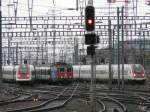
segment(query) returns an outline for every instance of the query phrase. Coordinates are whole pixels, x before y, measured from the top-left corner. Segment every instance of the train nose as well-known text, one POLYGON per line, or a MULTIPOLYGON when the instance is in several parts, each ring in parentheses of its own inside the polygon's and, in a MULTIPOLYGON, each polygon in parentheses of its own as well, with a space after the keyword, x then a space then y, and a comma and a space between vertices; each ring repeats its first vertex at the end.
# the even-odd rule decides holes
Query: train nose
POLYGON ((135 72, 133 75, 134 78, 144 78, 145 74, 144 76, 144 73, 136 74, 135 72))

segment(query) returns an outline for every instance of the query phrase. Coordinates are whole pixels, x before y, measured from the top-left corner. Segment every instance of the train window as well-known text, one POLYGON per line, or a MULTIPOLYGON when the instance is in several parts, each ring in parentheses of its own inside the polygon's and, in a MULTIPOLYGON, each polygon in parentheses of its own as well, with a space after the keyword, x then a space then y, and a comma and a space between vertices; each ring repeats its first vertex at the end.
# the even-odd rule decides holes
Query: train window
POLYGON ((60 72, 64 72, 64 68, 60 68, 60 72))
POLYGON ((71 72, 73 70, 71 68, 67 68, 67 72, 71 72))
POLYGON ((107 74, 107 71, 105 70, 98 70, 97 69, 96 74, 107 74))
POLYGON ((47 75, 49 75, 51 73, 51 69, 48 69, 47 71, 47 75))
POLYGON ((82 75, 83 74, 88 74, 92 72, 89 70, 81 70, 82 75))
POLYGON ((133 71, 137 73, 139 73, 143 72, 143 69, 141 65, 134 65, 133 67, 133 71))

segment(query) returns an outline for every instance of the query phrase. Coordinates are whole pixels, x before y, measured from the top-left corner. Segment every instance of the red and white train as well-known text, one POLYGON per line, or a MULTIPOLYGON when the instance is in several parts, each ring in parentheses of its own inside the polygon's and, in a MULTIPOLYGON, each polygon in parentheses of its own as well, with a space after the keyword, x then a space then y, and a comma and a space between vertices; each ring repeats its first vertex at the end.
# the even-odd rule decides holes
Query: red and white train
MULTIPOLYGON (((91 65, 74 65, 62 64, 58 64, 55 66, 48 66, 46 67, 42 66, 42 67, 30 65, 28 64, 19 64, 21 65, 11 66, 3 66, 3 80, 11 80, 19 82, 23 82, 41 81, 53 81, 68 80, 72 80, 72 79, 76 80, 80 79, 81 80, 89 80, 91 77, 91 65)), ((144 82, 146 78, 145 77, 145 71, 142 65, 138 64, 125 64, 124 67, 124 80, 127 81, 137 81, 144 82)), ((109 78, 109 65, 96 65, 96 79, 99 80, 108 80, 109 78)), ((112 75, 114 80, 117 80, 118 78, 118 66, 116 65, 112 65, 112 75)), ((120 70, 121 72, 121 68, 120 66, 120 70)))
POLYGON ((32 81, 33 79, 34 78, 35 78, 33 74, 34 74, 34 66, 33 65, 25 64, 21 64, 17 66, 16 67, 16 81, 32 81))

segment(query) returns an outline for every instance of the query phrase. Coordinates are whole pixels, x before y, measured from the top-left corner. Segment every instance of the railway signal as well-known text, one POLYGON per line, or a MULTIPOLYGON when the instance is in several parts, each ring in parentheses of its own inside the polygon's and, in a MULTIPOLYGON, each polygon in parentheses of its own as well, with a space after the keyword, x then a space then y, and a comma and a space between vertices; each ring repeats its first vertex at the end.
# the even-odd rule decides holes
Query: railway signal
POLYGON ((95 53, 95 48, 97 48, 93 45, 89 46, 87 48, 87 54, 90 55, 94 55, 95 53))
POLYGON ((85 27, 87 31, 94 31, 95 29, 95 8, 94 7, 89 5, 90 6, 86 6, 85 11, 85 27))
MULTIPOLYGON (((90 55, 91 55, 91 60, 92 58, 91 65, 91 89, 90 87, 91 95, 91 111, 94 112, 96 111, 96 109, 94 105, 95 101, 93 100, 95 99, 94 96, 94 81, 95 83, 94 79, 95 81, 94 68, 94 59, 95 51, 95 47, 94 45, 98 43, 99 38, 98 37, 94 32, 95 28, 95 9, 93 5, 88 5, 87 7, 86 5, 85 12, 85 28, 87 32, 85 35, 85 44, 87 45, 91 45, 87 47, 87 54, 90 55)), ((90 3, 90 0, 89 1, 90 3)))
POLYGON ((146 0, 145 3, 146 5, 150 5, 150 0, 146 0))
POLYGON ((94 32, 95 28, 95 10, 94 6, 90 5, 89 5, 85 7, 85 29, 87 32, 85 35, 85 45, 91 45, 87 47, 87 54, 92 55, 96 54, 95 53, 95 46, 94 45, 98 43, 99 43, 99 39, 98 34, 97 36, 94 32))
POLYGON ((94 33, 87 33, 89 34, 85 34, 85 45, 94 45, 98 43, 99 43, 99 36, 94 33))

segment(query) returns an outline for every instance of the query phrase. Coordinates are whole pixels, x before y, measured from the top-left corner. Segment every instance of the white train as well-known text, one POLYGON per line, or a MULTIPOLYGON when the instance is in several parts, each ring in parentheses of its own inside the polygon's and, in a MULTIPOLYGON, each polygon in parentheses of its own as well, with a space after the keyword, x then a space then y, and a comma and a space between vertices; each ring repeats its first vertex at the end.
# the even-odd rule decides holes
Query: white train
MULTIPOLYGON (((13 65, 7 66, 3 66, 3 80, 12 81, 23 82, 23 81, 27 82, 40 81, 50 81, 52 78, 51 69, 50 71, 50 66, 48 67, 40 67, 27 64, 20 64, 22 65, 18 65, 12 66, 13 65)), ((145 80, 145 71, 142 65, 138 64, 125 64, 124 67, 124 78, 125 80, 136 81, 140 81, 144 82, 145 80)), ((69 78, 68 76, 68 80, 73 80, 71 79, 79 80, 77 79, 84 80, 90 80, 91 76, 91 65, 73 65, 73 74, 72 78, 69 78)), ((99 80, 108 80, 109 78, 109 65, 96 65, 96 79, 99 80)), ((112 71, 113 79, 116 80, 118 79, 118 65, 112 65, 112 71)), ((59 68, 58 71, 60 72, 57 72, 56 77, 60 79, 66 78, 66 73, 62 72, 63 69, 60 67, 61 68, 61 72, 59 68), (58 76, 62 75, 61 76, 61 77, 58 76)), ((120 72, 122 67, 120 65, 120 72)), ((71 72, 72 71, 69 71, 69 75, 71 72)), ((121 75, 120 76, 121 78, 121 75)))
POLYGON ((25 64, 21 64, 19 65, 12 65, 2 66, 2 77, 4 81, 15 81, 20 82, 18 81, 22 82, 24 81, 26 82, 30 82, 34 80, 35 80, 34 67, 33 65, 25 64))
MULTIPOLYGON (((145 71, 142 65, 138 64, 124 64, 124 79, 126 80, 141 81, 145 81, 145 71)), ((77 79, 87 79, 87 80, 91 78, 91 65, 75 65, 74 67, 73 65, 73 70, 74 78, 77 79)), ((108 80, 109 78, 109 65, 96 65, 96 79, 101 80, 108 80)), ((118 78, 118 65, 113 65, 111 66, 112 70, 112 75, 114 80, 117 80, 118 78)), ((122 69, 122 66, 120 66, 120 74, 123 74, 121 73, 122 69)), ((121 75, 120 76, 121 78, 121 75)))
POLYGON ((16 70, 17 70, 16 66, 8 65, 6 66, 2 66, 2 79, 5 81, 14 81, 14 80, 16 77, 16 70))

